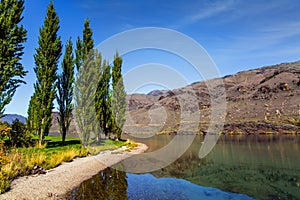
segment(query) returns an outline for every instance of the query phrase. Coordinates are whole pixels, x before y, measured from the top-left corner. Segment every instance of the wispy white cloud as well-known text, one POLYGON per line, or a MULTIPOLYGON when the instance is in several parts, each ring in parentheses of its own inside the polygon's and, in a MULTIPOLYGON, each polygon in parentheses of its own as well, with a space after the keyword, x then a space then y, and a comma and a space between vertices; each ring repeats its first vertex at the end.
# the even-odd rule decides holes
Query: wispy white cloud
POLYGON ((200 10, 196 13, 192 15, 187 17, 187 21, 192 22, 196 22, 202 19, 203 19, 215 16, 223 12, 227 11, 231 9, 233 4, 233 1, 229 0, 231 1, 224 1, 216 2, 208 6, 209 7, 204 7, 204 8, 200 10))
POLYGON ((274 40, 280 40, 300 34, 300 22, 298 21, 290 21, 286 22, 283 22, 283 23, 261 28, 259 31, 265 34, 270 38, 274 40))
POLYGON ((262 27, 248 34, 244 32, 244 35, 234 36, 231 37, 230 40, 231 45, 227 49, 234 49, 237 51, 243 50, 246 51, 262 51, 273 48, 279 45, 283 45, 292 44, 299 41, 299 40, 293 42, 293 37, 300 37, 300 22, 296 21, 291 21, 287 22, 277 23, 276 26, 273 25, 262 27))
POLYGON ((98 6, 97 0, 86 0, 84 1, 77 1, 79 5, 82 9, 89 10, 91 10, 97 8, 98 6))
POLYGON ((193 24, 201 20, 204 20, 213 17, 215 17, 222 13, 230 11, 232 9, 235 2, 234 0, 229 0, 225 1, 216 1, 203 4, 204 3, 202 3, 198 5, 197 4, 193 5, 195 8, 192 12, 187 15, 183 17, 183 20, 178 20, 175 24, 171 25, 171 28, 175 28, 176 29, 189 25, 193 24))

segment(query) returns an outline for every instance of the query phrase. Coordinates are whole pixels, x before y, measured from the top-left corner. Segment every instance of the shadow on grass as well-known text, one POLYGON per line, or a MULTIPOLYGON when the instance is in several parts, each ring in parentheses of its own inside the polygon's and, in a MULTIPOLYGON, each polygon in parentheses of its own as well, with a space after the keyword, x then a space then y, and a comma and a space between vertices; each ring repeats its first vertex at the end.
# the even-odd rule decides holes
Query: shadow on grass
MULTIPOLYGON (((53 141, 50 139, 46 139, 44 140, 47 144, 46 148, 51 148, 58 147, 69 146, 74 145, 81 144, 80 140, 75 140, 77 139, 72 140, 68 140, 63 143, 60 141, 53 141)), ((34 143, 35 143, 39 142, 38 141, 36 138, 34 141, 33 139, 34 143)))
POLYGON ((51 148, 61 146, 68 146, 77 144, 81 144, 80 140, 71 140, 65 141, 63 144, 61 141, 57 141, 45 140, 47 143, 47 147, 45 148, 51 148))
POLYGON ((99 141, 95 141, 91 143, 90 142, 90 146, 100 146, 105 145, 105 144, 107 140, 108 139, 100 139, 99 141))

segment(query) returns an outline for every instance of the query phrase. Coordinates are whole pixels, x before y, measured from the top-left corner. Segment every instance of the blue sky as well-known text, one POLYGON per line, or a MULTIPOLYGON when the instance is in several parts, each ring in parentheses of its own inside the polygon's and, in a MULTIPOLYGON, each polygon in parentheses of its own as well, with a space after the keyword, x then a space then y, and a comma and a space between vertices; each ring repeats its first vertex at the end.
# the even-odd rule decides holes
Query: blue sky
MULTIPOLYGON (((60 18, 60 33, 63 43, 71 36, 74 42, 78 35, 82 34, 83 22, 86 17, 90 18, 96 45, 108 38, 123 31, 135 28, 150 27, 161 27, 175 30, 189 36, 201 45, 206 50, 218 67, 221 76, 268 65, 300 60, 300 2, 296 0, 277 0, 263 1, 255 0, 251 1, 241 0, 176 0, 152 1, 118 0, 105 1, 97 0, 66 0, 62 1, 54 0, 54 5, 60 18)), ((33 55, 37 46, 38 32, 43 23, 47 6, 50 2, 46 0, 34 1, 26 0, 23 23, 28 32, 28 39, 25 45, 25 52, 22 62, 28 73, 24 80, 28 83, 19 87, 12 101, 6 108, 6 113, 14 113, 27 116, 27 106, 33 91, 33 84, 36 79, 33 69, 34 65, 33 55)), ((123 56, 123 70, 124 74, 141 65, 149 63, 160 63, 162 67, 166 65, 184 77, 185 81, 171 86, 167 89, 183 86, 183 84, 201 80, 201 76, 195 75, 190 65, 182 59, 164 52, 152 50, 133 52, 123 56)), ((146 92, 156 87, 167 88, 162 85, 155 84, 136 87, 138 92, 146 92)), ((166 76, 161 71, 157 70, 157 76, 166 76)))

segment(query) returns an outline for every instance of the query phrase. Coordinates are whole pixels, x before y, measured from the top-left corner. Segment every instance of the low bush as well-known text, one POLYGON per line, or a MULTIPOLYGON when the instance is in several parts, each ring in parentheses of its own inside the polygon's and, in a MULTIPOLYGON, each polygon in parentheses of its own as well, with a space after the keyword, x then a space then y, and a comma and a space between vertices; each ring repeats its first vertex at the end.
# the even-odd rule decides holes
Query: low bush
POLYGON ((129 149, 134 149, 139 145, 137 143, 133 141, 128 139, 125 143, 126 147, 129 149))
POLYGON ((0 141, 3 141, 6 136, 10 133, 11 129, 11 128, 7 122, 1 122, 0 120, 0 141))
POLYGON ((28 146, 32 145, 32 140, 31 135, 27 129, 26 125, 18 120, 15 120, 11 125, 11 129, 8 134, 9 141, 13 147, 14 146, 17 147, 28 146))
POLYGON ((300 126, 300 119, 295 117, 296 118, 290 118, 286 120, 286 122, 293 125, 300 126))
POLYGON ((6 190, 7 189, 9 188, 10 182, 7 176, 3 175, 2 171, 0 171, 0 194, 4 193, 6 190))
POLYGON ((3 147, 1 151, 0 149, 0 194, 4 192, 9 188, 10 182, 11 179, 16 176, 17 173, 19 173, 18 170, 21 170, 19 166, 20 166, 19 154, 11 154, 7 152, 3 147))

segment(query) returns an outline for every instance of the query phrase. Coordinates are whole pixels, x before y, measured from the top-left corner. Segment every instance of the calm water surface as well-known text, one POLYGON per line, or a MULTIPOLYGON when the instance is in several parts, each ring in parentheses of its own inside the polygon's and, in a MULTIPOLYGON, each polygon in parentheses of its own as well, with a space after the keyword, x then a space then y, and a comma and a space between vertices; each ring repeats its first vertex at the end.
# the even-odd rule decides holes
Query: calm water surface
MULTIPOLYGON (((198 154, 203 140, 199 135, 195 138, 193 143, 187 151, 176 161, 170 165, 164 168, 154 172, 145 174, 131 174, 109 168, 99 173, 91 179, 84 182, 77 188, 72 191, 70 195, 72 199, 196 199, 300 199, 300 136, 255 136, 222 136, 219 140, 217 144, 207 157, 203 159, 199 159, 198 154)), ((172 140, 172 136, 164 135, 143 139, 134 138, 135 141, 143 142, 149 146, 148 151, 154 151, 166 145, 172 140)))

